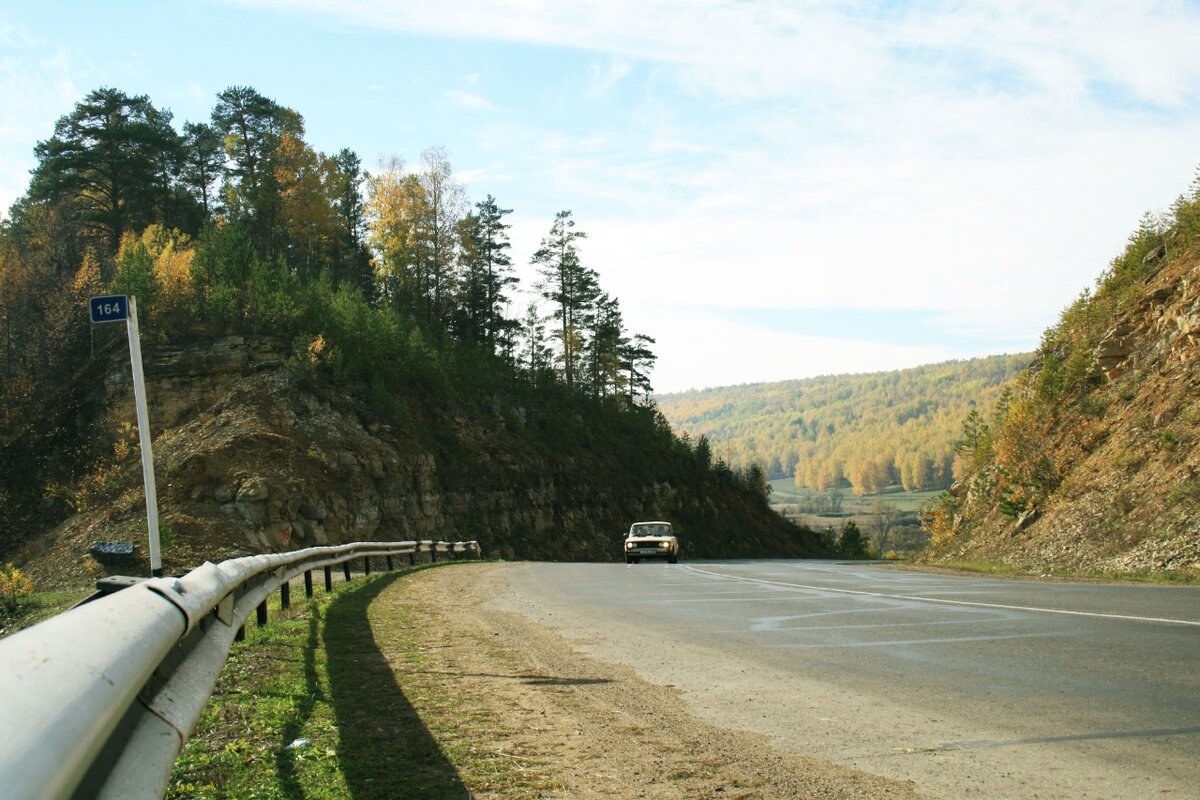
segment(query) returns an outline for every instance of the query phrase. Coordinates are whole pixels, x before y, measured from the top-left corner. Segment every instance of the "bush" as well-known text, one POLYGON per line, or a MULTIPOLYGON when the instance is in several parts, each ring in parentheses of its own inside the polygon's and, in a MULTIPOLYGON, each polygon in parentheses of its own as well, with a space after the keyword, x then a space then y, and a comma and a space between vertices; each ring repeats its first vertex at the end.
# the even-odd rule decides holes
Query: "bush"
POLYGON ((21 604, 22 600, 32 594, 33 588, 32 581, 29 576, 9 562, 0 572, 0 601, 6 610, 13 611, 21 604))
POLYGON ((921 527, 930 534, 932 547, 937 548, 951 541, 955 535, 954 519, 958 509, 955 499, 949 492, 944 492, 929 500, 920 510, 921 527))

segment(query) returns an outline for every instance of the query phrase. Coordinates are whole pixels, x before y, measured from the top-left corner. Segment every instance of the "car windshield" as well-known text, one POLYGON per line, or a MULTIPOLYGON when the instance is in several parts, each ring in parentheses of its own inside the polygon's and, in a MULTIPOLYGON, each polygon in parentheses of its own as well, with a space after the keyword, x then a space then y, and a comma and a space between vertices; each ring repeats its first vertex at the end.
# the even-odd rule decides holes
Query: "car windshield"
POLYGON ((671 526, 666 524, 639 524, 633 526, 630 532, 629 536, 667 536, 671 535, 671 526))

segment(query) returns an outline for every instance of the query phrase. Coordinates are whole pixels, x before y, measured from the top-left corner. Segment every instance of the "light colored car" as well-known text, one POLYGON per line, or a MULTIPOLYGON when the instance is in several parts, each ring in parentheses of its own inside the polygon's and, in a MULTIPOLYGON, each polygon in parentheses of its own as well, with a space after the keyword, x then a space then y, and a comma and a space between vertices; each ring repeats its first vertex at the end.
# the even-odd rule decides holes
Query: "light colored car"
POLYGON ((669 564, 677 563, 680 553, 679 541, 673 532, 671 523, 662 521, 634 522, 624 540, 624 551, 627 564, 637 564, 641 559, 652 558, 666 559, 669 564))

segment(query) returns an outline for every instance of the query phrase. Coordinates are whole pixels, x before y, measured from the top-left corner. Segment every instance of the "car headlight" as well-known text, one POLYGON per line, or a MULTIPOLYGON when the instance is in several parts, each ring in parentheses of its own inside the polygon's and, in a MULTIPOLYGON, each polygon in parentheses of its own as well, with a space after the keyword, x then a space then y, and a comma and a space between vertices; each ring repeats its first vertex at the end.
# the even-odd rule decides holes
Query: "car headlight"
POLYGON ((624 547, 628 550, 636 549, 637 545, 633 542, 626 542, 624 547))
POLYGON ((663 549, 670 549, 671 545, 671 543, 667 541, 664 541, 659 543, 659 547, 663 549))

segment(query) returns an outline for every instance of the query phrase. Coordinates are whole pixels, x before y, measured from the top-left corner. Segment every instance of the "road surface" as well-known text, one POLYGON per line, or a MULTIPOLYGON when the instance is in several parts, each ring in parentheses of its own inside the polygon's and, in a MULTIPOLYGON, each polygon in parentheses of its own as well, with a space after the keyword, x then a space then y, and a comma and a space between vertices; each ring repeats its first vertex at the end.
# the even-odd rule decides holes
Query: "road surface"
POLYGON ((692 714, 723 727, 764 733, 778 749, 828 760, 877 774, 914 780, 923 795, 945 798, 1200 798, 1200 588, 977 578, 903 570, 879 565, 824 561, 738 561, 665 564, 517 564, 505 569, 505 589, 492 604, 524 615, 571 639, 586 654, 631 666, 649 683, 677 687, 692 714))

